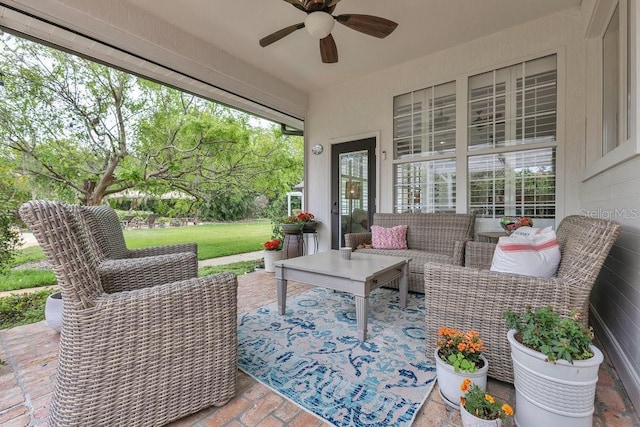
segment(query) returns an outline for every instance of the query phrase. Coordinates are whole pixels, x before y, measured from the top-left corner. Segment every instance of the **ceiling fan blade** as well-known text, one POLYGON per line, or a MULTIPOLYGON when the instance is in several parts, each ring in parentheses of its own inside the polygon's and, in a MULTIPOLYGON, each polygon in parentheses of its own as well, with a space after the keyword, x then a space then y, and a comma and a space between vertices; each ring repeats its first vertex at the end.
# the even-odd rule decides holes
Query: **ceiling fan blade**
POLYGON ((343 14, 335 17, 336 21, 350 28, 368 35, 383 39, 394 31, 398 24, 394 22, 377 16, 354 14, 343 14))
POLYGON ((275 42, 292 33, 297 30, 305 27, 305 23, 300 23, 287 27, 286 27, 271 34, 261 39, 259 43, 263 48, 275 42))
POLYGON ((334 39, 330 33, 328 36, 320 40, 320 51, 323 64, 324 63, 334 63, 338 62, 338 54, 337 47, 335 43, 334 39))
POLYGON ((302 11, 306 12, 305 7, 297 0, 283 0, 286 2, 292 5, 298 9, 302 11))

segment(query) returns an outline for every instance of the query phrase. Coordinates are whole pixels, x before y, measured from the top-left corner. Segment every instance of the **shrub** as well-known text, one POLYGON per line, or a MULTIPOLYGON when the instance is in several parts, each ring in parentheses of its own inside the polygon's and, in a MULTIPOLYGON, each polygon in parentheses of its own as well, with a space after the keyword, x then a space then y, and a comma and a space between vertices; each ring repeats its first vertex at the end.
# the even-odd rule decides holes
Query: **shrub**
POLYGON ((0 298, 0 329, 5 329, 21 325, 33 323, 44 320, 44 309, 47 297, 55 291, 52 290, 45 290, 37 292, 22 294, 14 294, 7 297, 0 298))

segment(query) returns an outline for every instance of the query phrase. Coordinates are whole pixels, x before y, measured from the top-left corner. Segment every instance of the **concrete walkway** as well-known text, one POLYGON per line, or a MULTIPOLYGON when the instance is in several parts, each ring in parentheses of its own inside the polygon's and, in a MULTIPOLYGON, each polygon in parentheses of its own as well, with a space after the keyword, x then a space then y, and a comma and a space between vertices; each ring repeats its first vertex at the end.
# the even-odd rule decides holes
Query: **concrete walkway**
POLYGON ((263 251, 256 251, 252 252, 227 256, 208 259, 199 261, 198 264, 199 267, 210 266, 223 265, 237 262, 246 261, 252 261, 257 260, 263 257, 263 251))

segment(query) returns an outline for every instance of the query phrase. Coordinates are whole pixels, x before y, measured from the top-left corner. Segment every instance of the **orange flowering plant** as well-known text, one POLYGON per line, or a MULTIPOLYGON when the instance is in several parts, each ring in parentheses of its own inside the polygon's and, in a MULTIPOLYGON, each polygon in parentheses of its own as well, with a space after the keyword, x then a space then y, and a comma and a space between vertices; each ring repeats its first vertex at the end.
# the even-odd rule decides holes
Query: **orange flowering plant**
POLYGON ((279 250, 282 242, 280 239, 273 239, 269 241, 268 241, 263 244, 264 248, 269 251, 274 251, 279 250))
POLYGON ((460 397, 460 402, 464 407, 468 413, 485 420, 495 420, 499 418, 504 422, 507 416, 512 416, 514 412, 511 406, 505 403, 501 404, 491 395, 482 390, 478 385, 472 383, 471 379, 464 379, 460 388, 466 395, 460 397))
POLYGON ((438 354, 443 361, 453 366, 455 371, 474 372, 484 365, 480 358, 481 351, 485 348, 484 343, 477 332, 473 330, 465 332, 443 326, 438 332, 438 337, 436 343, 438 350, 438 354))

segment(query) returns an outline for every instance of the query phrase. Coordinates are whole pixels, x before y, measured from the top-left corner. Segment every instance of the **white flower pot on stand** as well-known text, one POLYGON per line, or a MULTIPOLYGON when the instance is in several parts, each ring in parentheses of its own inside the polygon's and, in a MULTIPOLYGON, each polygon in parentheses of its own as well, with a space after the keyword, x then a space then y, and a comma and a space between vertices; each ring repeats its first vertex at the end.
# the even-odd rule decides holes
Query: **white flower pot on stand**
POLYGON ((510 330, 507 336, 511 346, 514 374, 514 384, 516 391, 516 405, 515 422, 520 427, 545 426, 580 427, 591 427, 595 395, 599 366, 604 359, 601 351, 594 346, 589 347, 594 356, 590 359, 574 361, 572 364, 564 360, 559 360, 554 363, 546 361, 546 356, 523 345, 515 339, 515 330, 510 330))
POLYGON ((436 366, 437 380, 441 396, 446 404, 457 409, 460 407, 460 398, 465 394, 461 389, 461 384, 466 377, 483 390, 486 390, 487 380, 487 374, 489 366, 487 359, 480 354, 480 358, 484 363, 483 367, 472 373, 460 371, 455 373, 453 366, 444 362, 438 355, 438 349, 436 349, 434 355, 436 362, 436 366))
POLYGON ((47 325, 53 329, 57 332, 61 331, 63 311, 63 305, 61 292, 56 292, 49 295, 46 300, 45 307, 45 318, 47 325))
POLYGON ((264 263, 264 267, 266 272, 275 272, 274 262, 282 259, 283 255, 283 250, 278 250, 274 251, 264 250, 263 253, 264 263))

